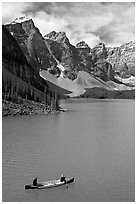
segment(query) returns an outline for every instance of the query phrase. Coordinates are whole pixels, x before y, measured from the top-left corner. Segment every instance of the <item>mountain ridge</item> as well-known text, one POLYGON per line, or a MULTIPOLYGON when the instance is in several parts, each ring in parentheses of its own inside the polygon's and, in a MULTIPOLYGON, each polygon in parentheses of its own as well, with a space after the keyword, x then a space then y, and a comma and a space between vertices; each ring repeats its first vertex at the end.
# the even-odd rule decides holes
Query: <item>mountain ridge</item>
MULTIPOLYGON (((32 19, 26 19, 22 17, 21 19, 17 19, 10 24, 6 24, 5 26, 10 33, 16 40, 18 44, 22 50, 29 63, 39 72, 43 70, 47 71, 55 76, 55 77, 65 79, 66 78, 72 80, 69 82, 73 84, 73 81, 78 80, 80 71, 83 71, 89 74, 91 78, 102 80, 105 85, 107 86, 106 82, 111 81, 120 85, 122 84, 128 88, 128 85, 130 85, 131 80, 129 80, 129 84, 124 82, 125 81, 120 79, 125 78, 129 78, 135 75, 135 59, 134 54, 135 50, 135 46, 134 42, 130 42, 120 46, 121 47, 107 48, 104 43, 97 44, 94 48, 90 48, 83 40, 75 45, 77 46, 71 45, 71 44, 65 32, 59 32, 53 31, 43 36, 40 32, 38 28, 36 28, 34 23, 32 19)), ((45 80, 50 81, 48 78, 45 80)), ((115 87, 112 85, 112 89, 115 87)), ((107 84, 112 84, 111 82, 107 84)))

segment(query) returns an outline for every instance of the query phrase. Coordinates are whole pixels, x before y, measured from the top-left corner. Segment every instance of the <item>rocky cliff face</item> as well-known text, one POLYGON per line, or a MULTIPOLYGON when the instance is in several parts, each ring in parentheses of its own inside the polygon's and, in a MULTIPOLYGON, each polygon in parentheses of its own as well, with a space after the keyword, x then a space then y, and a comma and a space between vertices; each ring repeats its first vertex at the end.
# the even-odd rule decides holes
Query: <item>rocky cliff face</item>
POLYGON ((29 82, 30 80, 31 75, 36 75, 33 73, 37 73, 35 71, 29 64, 20 47, 14 38, 13 38, 5 27, 4 25, 2 28, 2 58, 4 67, 13 74, 23 79, 24 81, 29 82))
POLYGON ((40 69, 47 69, 48 67, 55 66, 56 64, 56 62, 49 52, 49 51, 44 41, 44 39, 39 31, 39 29, 35 27, 34 22, 31 20, 33 19, 23 20, 23 17, 19 18, 21 19, 16 19, 10 24, 5 25, 5 26, 11 34, 16 40, 21 48, 27 59, 32 66, 39 70, 40 69))
POLYGON ((90 52, 91 50, 89 46, 83 41, 82 41, 78 43, 77 42, 76 47, 77 48, 80 58, 80 60, 78 70, 81 71, 83 70, 88 72, 91 73, 92 67, 93 66, 91 53, 90 52))
POLYGON ((28 62, 22 51, 20 47, 16 41, 10 34, 4 25, 2 27, 2 55, 3 59, 10 60, 15 60, 19 62, 17 63, 24 64, 28 64, 28 62))
POLYGON ((131 75, 135 75, 135 42, 132 42, 131 40, 131 42, 124 44, 119 47, 109 48, 107 48, 107 61, 112 64, 114 71, 118 73, 121 77, 130 77, 131 75))
POLYGON ((86 71, 94 76, 98 77, 105 81, 112 80, 114 80, 114 72, 110 63, 106 61, 107 55, 107 50, 104 44, 102 43, 101 43, 97 45, 93 48, 91 49, 85 42, 81 42, 77 44, 76 47, 78 50, 80 56, 80 60, 81 64, 80 65, 81 69, 86 71))
POLYGON ((77 50, 74 46, 70 44, 69 40, 66 35, 65 32, 59 32, 57 33, 54 31, 44 36, 45 37, 45 41, 48 47, 51 52, 55 57, 58 61, 58 63, 60 63, 64 66, 65 70, 65 73, 68 78, 72 79, 76 78, 77 74, 77 69, 80 59, 79 54, 77 50))

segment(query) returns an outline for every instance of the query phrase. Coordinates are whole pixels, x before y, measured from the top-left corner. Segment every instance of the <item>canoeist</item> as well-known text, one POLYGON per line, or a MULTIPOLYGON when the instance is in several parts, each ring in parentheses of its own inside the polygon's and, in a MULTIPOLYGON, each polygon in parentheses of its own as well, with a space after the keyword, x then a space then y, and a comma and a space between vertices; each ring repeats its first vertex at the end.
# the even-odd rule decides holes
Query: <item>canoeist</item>
POLYGON ((37 179, 36 177, 33 181, 33 186, 38 186, 37 179))
POLYGON ((63 174, 60 179, 61 182, 65 182, 66 184, 66 178, 63 174))

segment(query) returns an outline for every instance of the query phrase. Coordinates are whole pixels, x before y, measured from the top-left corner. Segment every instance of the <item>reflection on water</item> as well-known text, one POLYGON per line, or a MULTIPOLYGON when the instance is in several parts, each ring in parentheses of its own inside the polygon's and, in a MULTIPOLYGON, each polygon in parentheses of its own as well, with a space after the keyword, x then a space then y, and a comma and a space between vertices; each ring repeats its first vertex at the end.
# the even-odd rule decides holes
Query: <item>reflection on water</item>
POLYGON ((134 143, 135 139, 134 124, 134 100, 73 100, 71 101, 63 101, 61 106, 68 109, 68 112, 57 114, 14 117, 7 117, 3 118, 3 140, 2 138, 3 164, 3 201, 27 201, 80 201, 102 202, 113 201, 134 201, 134 143), (24 185, 31 182, 36 176, 41 181, 59 178, 62 173, 69 177, 75 176, 76 181, 68 189, 63 186, 57 188, 45 190, 34 190, 24 191, 24 185))

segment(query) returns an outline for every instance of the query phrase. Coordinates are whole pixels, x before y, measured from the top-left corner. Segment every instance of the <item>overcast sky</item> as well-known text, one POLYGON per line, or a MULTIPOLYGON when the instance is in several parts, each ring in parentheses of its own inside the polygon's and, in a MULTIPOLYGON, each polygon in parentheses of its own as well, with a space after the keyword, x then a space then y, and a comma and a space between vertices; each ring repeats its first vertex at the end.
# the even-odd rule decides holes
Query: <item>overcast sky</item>
POLYGON ((2 3, 2 10, 3 24, 12 22, 16 17, 26 16, 33 19, 35 26, 39 28, 39 29, 43 36, 51 31, 65 31, 67 36, 70 40, 71 43, 75 45, 79 41, 83 40, 87 43, 92 47, 101 41, 105 43, 108 46, 117 46, 135 39, 135 4, 130 2, 113 2, 109 3, 93 2, 19 2, 10 2, 6 3, 2 3))

